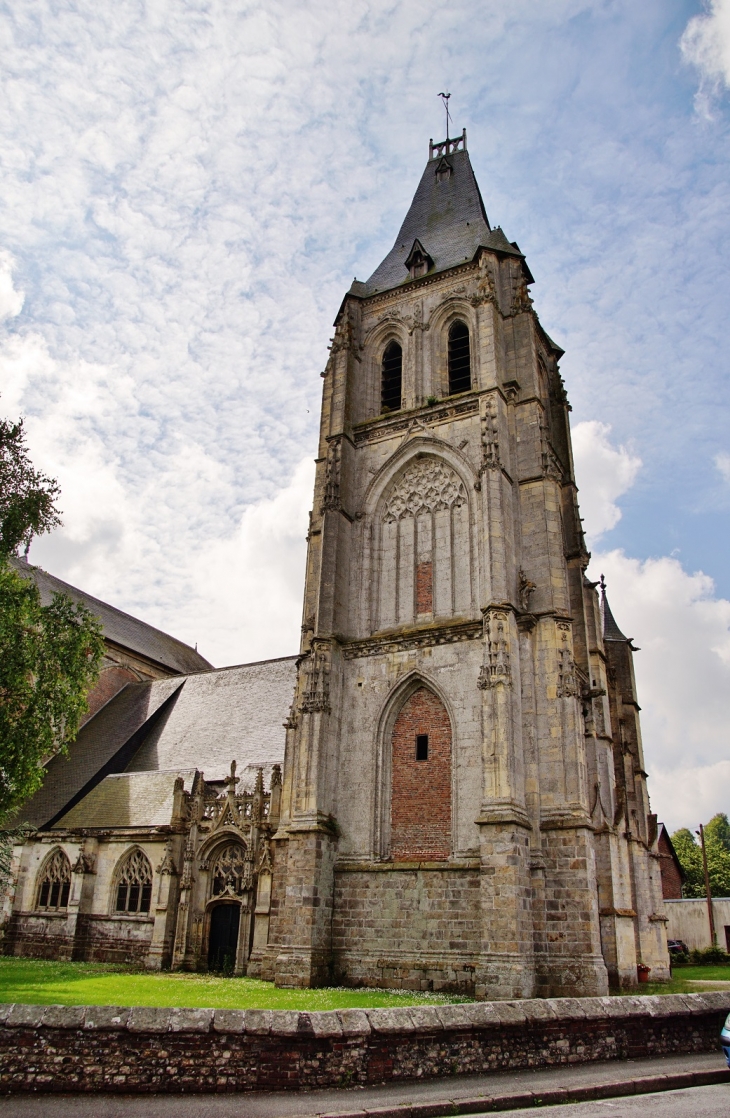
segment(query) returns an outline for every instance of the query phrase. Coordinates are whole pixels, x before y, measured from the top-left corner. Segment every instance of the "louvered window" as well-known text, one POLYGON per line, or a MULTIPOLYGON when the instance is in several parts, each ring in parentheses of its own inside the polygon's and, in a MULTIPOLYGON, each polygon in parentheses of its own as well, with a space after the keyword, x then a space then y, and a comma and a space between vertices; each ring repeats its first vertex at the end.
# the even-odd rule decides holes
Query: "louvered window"
POLYGON ((462 321, 456 321, 450 326, 448 338, 448 353, 449 395, 467 391, 471 388, 470 354, 470 341, 468 328, 462 321))
POLYGON ((117 879, 116 902, 116 913, 124 912, 132 914, 148 913, 151 905, 152 877, 152 870, 148 859, 141 850, 135 849, 125 859, 118 873, 117 879))
POLYGON ((57 849, 46 862, 41 874, 38 887, 37 908, 49 910, 61 910, 67 907, 69 898, 71 878, 71 867, 68 859, 62 850, 57 849))
POLYGON ((381 411, 393 411, 401 409, 402 385, 402 348, 397 342, 393 341, 388 344, 384 352, 382 362, 381 389, 381 411))

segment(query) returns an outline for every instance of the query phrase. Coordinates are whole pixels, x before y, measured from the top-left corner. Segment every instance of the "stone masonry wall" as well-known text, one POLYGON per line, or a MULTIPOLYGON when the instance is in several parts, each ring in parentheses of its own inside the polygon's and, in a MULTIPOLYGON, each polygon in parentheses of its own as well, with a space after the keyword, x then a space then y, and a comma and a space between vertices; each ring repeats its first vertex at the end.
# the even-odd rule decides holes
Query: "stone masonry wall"
POLYGON ((6 1092, 50 1092, 191 1093, 334 1086, 487 1072, 506 1068, 535 1067, 664 1054, 710 1051, 718 1047, 719 1030, 730 1005, 730 992, 678 996, 567 999, 334 1012, 297 1012, 6 1005, 0 1008, 0 1088, 6 1092))
POLYGON ((477 868, 437 868, 432 864, 425 868, 414 862, 411 866, 402 865, 397 869, 384 865, 376 868, 352 870, 338 868, 335 873, 335 900, 332 933, 336 980, 344 984, 422 990, 449 990, 472 994, 474 990, 474 974, 479 952, 481 919, 479 873, 477 868))

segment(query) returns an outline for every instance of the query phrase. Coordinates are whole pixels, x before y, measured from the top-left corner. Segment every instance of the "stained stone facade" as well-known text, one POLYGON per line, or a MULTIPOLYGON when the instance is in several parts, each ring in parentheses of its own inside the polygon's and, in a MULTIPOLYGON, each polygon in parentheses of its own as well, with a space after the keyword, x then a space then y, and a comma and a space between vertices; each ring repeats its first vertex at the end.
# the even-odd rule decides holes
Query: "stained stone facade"
POLYGON ((193 666, 173 678, 130 680, 89 718, 66 758, 51 758, 45 783, 22 813, 39 830, 16 851, 13 882, 4 903, 3 951, 70 958, 136 960, 152 967, 229 969, 292 986, 340 984, 456 990, 489 999, 604 994, 610 984, 631 988, 643 963, 656 981, 669 977, 656 819, 649 810, 630 640, 615 625, 603 587, 589 581, 571 452, 568 400, 558 367, 562 351, 541 327, 528 292, 533 279, 518 245, 489 225, 463 137, 431 146, 425 171, 393 249, 366 284, 355 281, 340 309, 326 367, 299 657, 215 671, 193 666))
POLYGON ((527 290, 533 279, 519 247, 488 222, 463 137, 431 147, 428 164, 392 252, 366 283, 354 282, 340 309, 325 371, 319 452, 311 518, 300 661, 288 728, 280 824, 274 837, 270 940, 250 970, 287 987, 339 983, 461 990, 490 998, 602 994, 612 984, 633 986, 639 962, 651 967, 653 980, 669 977, 654 816, 647 796, 630 641, 623 637, 585 572, 589 561, 581 526, 571 452, 568 403, 558 364, 562 352, 542 328, 527 290))

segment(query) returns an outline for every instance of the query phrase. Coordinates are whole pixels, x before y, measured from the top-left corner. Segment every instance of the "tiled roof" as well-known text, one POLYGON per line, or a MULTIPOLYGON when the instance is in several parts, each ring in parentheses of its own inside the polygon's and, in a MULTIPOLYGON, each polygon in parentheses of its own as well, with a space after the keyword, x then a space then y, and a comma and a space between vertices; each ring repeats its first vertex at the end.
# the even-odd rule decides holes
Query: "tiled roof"
POLYGON ((187 676, 183 688, 168 717, 150 735, 126 767, 128 771, 151 771, 178 768, 196 768, 204 773, 206 780, 222 780, 229 771, 231 760, 236 759, 239 777, 248 784, 246 769, 251 780, 257 766, 263 766, 267 776, 272 764, 283 764, 285 739, 284 723, 293 698, 296 673, 296 656, 187 676))
POLYGON ((107 777, 57 822, 56 827, 160 827, 169 826, 172 813, 172 799, 176 778, 181 776, 185 782, 185 789, 188 793, 192 787, 195 771, 181 769, 173 772, 143 773, 116 773, 107 777))
POLYGON ((33 577, 39 589, 43 605, 49 604, 54 592, 66 594, 75 601, 83 604, 101 621, 105 638, 114 643, 177 673, 189 673, 212 668, 211 664, 195 650, 175 638, 68 584, 38 567, 31 565, 20 559, 14 559, 10 562, 21 575, 33 577))
POLYGON ((45 784, 20 811, 17 821, 26 820, 39 828, 51 824, 64 827, 71 813, 76 826, 112 826, 116 824, 83 823, 86 802, 94 805, 93 818, 98 818, 99 788, 108 776, 123 772, 144 774, 201 770, 207 780, 223 780, 235 759, 241 782, 237 788, 252 788, 257 767, 263 767, 268 785, 272 765, 284 763, 285 721, 293 698, 297 657, 291 657, 136 684, 128 684, 83 726, 67 757, 57 756, 48 763, 45 784))
POLYGON ((180 677, 172 677, 164 680, 127 685, 95 714, 83 727, 65 755, 56 755, 47 763, 44 784, 19 810, 15 822, 26 821, 37 827, 42 827, 57 816, 73 799, 86 786, 123 750, 125 745, 181 684, 180 677))
POLYGON ((445 178, 436 174, 443 160, 431 159, 427 164, 408 212, 392 249, 367 281, 353 283, 351 293, 363 297, 398 286, 410 278, 405 264, 415 240, 419 240, 425 251, 434 261, 434 271, 439 272, 472 259, 480 246, 516 256, 522 255, 516 245, 508 241, 501 229, 491 230, 467 150, 451 152, 447 159, 453 172, 445 178))

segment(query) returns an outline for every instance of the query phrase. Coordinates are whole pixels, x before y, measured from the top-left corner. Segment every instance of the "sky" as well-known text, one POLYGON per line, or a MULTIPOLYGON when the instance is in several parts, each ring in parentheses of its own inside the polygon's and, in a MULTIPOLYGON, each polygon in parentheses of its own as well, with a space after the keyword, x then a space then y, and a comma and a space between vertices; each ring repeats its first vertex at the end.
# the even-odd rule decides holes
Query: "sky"
POLYGON ((64 527, 34 543, 30 561, 197 646, 216 666, 289 654, 298 648, 306 532, 324 363, 334 317, 354 274, 365 280, 391 246, 427 159, 429 139, 445 132, 438 91, 449 89, 455 129, 467 128, 469 150, 490 219, 524 250, 536 281, 532 293, 542 324, 566 352, 561 366, 570 397, 581 504, 593 557, 590 574, 605 573, 615 618, 642 650, 635 657, 652 806, 672 830, 730 810, 730 354, 726 338, 730 282, 730 0, 390 0, 199 0, 118 0, 113 4, 13 0, 0 6, 0 166, 0 413, 25 416, 32 460, 61 481, 64 527))

